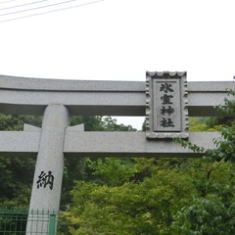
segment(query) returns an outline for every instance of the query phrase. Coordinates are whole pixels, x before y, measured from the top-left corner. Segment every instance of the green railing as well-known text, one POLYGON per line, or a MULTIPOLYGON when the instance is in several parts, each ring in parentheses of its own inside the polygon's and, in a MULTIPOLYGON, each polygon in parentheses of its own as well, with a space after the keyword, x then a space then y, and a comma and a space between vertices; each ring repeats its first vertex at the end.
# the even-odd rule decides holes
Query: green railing
POLYGON ((41 211, 37 210, 33 211, 22 210, 16 209, 18 210, 8 209, 0 209, 0 235, 40 235, 55 235, 56 233, 57 221, 57 213, 48 211, 41 211))

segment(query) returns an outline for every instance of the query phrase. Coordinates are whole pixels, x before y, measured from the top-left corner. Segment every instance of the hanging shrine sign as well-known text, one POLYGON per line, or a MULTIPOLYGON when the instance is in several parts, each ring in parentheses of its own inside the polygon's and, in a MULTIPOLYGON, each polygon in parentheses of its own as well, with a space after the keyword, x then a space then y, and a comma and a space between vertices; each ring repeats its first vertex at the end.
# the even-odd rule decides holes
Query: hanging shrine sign
POLYGON ((189 137, 188 130, 188 103, 187 98, 188 94, 187 89, 186 72, 147 72, 146 77, 147 77, 146 84, 146 137, 150 139, 160 139, 164 138, 168 139, 175 138, 181 138, 186 139, 189 137))

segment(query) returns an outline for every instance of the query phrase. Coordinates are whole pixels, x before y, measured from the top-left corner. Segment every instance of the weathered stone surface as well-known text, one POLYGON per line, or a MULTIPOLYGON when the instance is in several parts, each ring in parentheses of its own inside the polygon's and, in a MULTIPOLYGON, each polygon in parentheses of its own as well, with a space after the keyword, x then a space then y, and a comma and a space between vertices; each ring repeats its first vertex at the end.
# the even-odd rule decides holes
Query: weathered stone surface
MULTIPOLYGON (((114 115, 145 116, 146 99, 145 96, 145 82, 104 81, 56 80, 38 79, 4 76, 0 76, 0 111, 3 113, 26 114, 42 114, 46 106, 51 103, 63 103, 69 110, 71 115, 114 115)), ((188 82, 188 107, 190 116, 204 116, 217 114, 213 108, 214 106, 223 104, 226 93, 226 89, 230 89, 234 88, 234 82, 188 82)))
MULTIPOLYGON (((181 145, 171 140, 166 140, 160 139, 156 141, 147 140, 145 133, 137 132, 83 132, 85 133, 77 132, 68 132, 66 136, 65 143, 65 156, 85 156, 123 156, 131 157, 129 156, 137 157, 135 156, 148 157, 165 157, 188 156, 195 157, 199 155, 194 153, 191 150, 183 148, 181 145)), ((205 148, 212 149, 215 147, 212 140, 215 138, 219 137, 218 133, 212 132, 206 132, 200 133, 194 132, 190 134, 189 139, 192 143, 205 148)))
POLYGON ((41 128, 36 126, 24 123, 23 130, 26 131, 41 131, 41 128))
POLYGON ((31 91, 96 91, 94 92, 105 91, 113 92, 122 91, 144 91, 144 83, 137 81, 115 81, 93 80, 74 80, 52 79, 31 78, 0 75, 0 79, 1 83, 0 87, 4 89, 31 91))
MULTIPOLYGON (((35 211, 39 210, 50 211, 58 212, 60 203, 61 191, 63 174, 64 158, 64 147, 65 131, 67 126, 68 120, 68 113, 66 107, 60 104, 51 104, 46 108, 43 119, 41 134, 36 165, 35 170, 32 190, 30 204, 30 211, 35 211)), ((27 231, 34 232, 38 232, 37 226, 40 226, 37 221, 31 221, 29 218, 27 226, 27 231)), ((47 227, 45 225, 44 231, 42 232, 47 232, 47 227)))
POLYGON ((186 77, 186 72, 177 72, 173 73, 169 72, 147 72, 146 77, 146 137, 150 139, 167 138, 188 138, 188 95, 186 77))
MULTIPOLYGON (((158 157, 163 156, 179 156, 183 155, 192 156, 198 156, 189 150, 182 148, 179 144, 164 140, 152 141, 147 141, 146 138, 145 133, 137 132, 94 132, 70 131, 66 130, 64 149, 65 156, 79 156, 83 157, 88 156, 137 156, 154 156, 158 157)), ((20 131, 18 132, 0 132, 0 153, 5 154, 9 152, 18 154, 23 152, 22 156, 28 153, 37 153, 39 149, 40 135, 40 131, 20 131)), ((193 132, 189 134, 189 141, 204 148, 214 148, 213 139, 219 136, 217 133, 213 132, 210 133, 206 132, 193 132)))
POLYGON ((68 126, 66 130, 66 133, 70 131, 85 131, 85 125, 83 124, 77 124, 79 125, 72 126, 68 126))
POLYGON ((46 108, 43 120, 41 135, 39 145, 38 153, 33 184, 33 187, 30 205, 30 209, 42 209, 46 210, 50 209, 58 212, 59 207, 60 195, 62 182, 63 168, 63 157, 64 147, 65 131, 67 126, 68 118, 68 114, 66 108, 62 105, 58 104, 52 104, 46 108), (38 187, 37 182, 42 171, 47 172, 51 171, 54 176, 53 190, 48 187, 38 187), (40 200, 43 198, 47 198, 47 200, 40 200))

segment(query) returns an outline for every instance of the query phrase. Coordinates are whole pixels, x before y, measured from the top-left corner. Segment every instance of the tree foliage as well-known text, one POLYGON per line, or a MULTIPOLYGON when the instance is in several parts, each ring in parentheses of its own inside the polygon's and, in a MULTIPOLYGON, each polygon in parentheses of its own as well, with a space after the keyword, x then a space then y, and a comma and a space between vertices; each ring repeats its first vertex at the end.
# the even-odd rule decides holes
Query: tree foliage
MULTIPOLYGON (((105 181, 94 182, 76 181, 76 185, 71 192, 72 198, 72 202, 69 209, 63 215, 63 221, 66 229, 64 234, 90 235, 107 234, 119 235, 124 234, 146 234, 150 235, 161 234, 219 234, 220 231, 235 231, 232 222, 235 218, 233 213, 235 194, 234 195, 235 181, 235 168, 231 162, 206 162, 201 159, 176 161, 168 160, 144 159, 134 159, 134 164, 129 170, 129 177, 123 182, 124 178, 121 178, 122 168, 117 167, 115 175, 121 168, 120 175, 121 180, 114 183, 111 178, 105 178, 108 171, 112 172, 113 164, 107 165, 108 162, 118 161, 109 157, 109 161, 103 160, 103 164, 100 162, 96 167, 96 173, 98 170, 100 177, 104 172, 105 181), (206 233, 204 226, 210 227, 213 223, 217 223, 217 227, 212 228, 210 233, 206 233), (215 215, 221 218, 219 220, 214 219, 215 215), (228 230, 222 230, 225 226, 228 230), (139 177, 142 173, 144 177, 139 177)), ((118 160, 120 164, 125 164, 118 160)), ((228 232, 223 234, 233 234, 228 232)))
MULTIPOLYGON (((27 207, 29 203, 29 197, 31 190, 31 186, 33 177, 33 173, 35 164, 35 156, 29 156, 25 157, 21 155, 19 156, 15 156, 12 154, 9 156, 0 155, 0 170, 1 174, 0 181, 0 207, 4 208, 7 207, 27 207)), ((0 117, 0 130, 7 130, 11 131, 16 130, 23 130, 23 124, 28 123, 34 125, 40 125, 41 121, 41 117, 25 116, 19 116, 5 115, 1 114, 0 117)))

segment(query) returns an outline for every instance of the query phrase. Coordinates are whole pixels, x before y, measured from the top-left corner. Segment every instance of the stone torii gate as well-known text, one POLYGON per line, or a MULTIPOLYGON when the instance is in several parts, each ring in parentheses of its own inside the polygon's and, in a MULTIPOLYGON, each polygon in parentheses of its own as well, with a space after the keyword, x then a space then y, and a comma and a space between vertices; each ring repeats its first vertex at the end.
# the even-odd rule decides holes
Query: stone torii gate
POLYGON ((214 148, 212 139, 220 136, 216 133, 188 133, 188 116, 212 116, 217 114, 213 107, 224 103, 227 89, 233 89, 233 82, 186 82, 186 72, 147 73, 147 82, 115 81, 96 81, 40 79, 6 76, 0 76, 0 112, 8 114, 20 114, 43 115, 43 122, 41 128, 31 126, 26 124, 23 131, 0 131, 0 154, 20 153, 25 155, 29 153, 37 153, 37 159, 34 176, 30 205, 30 210, 42 210, 59 211, 63 172, 63 157, 72 155, 81 156, 143 156, 147 157, 192 156, 197 156, 190 150, 184 148, 171 140, 176 137, 187 139, 194 144, 207 148, 214 148), (97 115, 146 116, 147 132, 85 132, 82 125, 71 127, 67 126, 69 115, 97 115))

